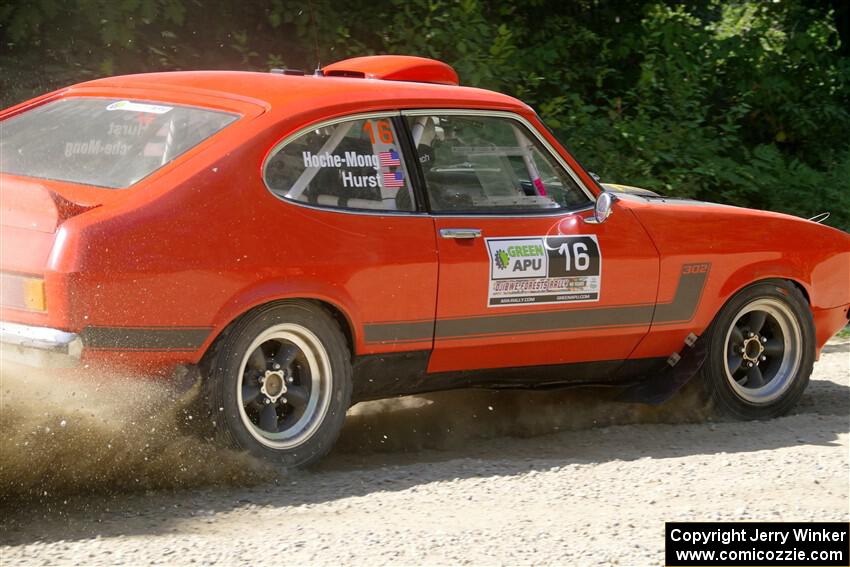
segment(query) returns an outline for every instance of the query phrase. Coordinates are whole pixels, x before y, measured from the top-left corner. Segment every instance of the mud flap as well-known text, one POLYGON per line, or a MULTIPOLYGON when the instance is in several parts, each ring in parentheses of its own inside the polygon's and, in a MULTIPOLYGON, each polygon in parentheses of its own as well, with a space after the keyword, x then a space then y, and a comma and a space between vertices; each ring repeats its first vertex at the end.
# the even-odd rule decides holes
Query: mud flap
POLYGON ((670 359, 675 361, 673 365, 667 364, 656 373, 636 384, 627 388, 618 396, 617 400, 624 402, 653 404, 657 405, 667 401, 693 377, 698 373, 705 361, 708 349, 705 340, 701 337, 670 359))

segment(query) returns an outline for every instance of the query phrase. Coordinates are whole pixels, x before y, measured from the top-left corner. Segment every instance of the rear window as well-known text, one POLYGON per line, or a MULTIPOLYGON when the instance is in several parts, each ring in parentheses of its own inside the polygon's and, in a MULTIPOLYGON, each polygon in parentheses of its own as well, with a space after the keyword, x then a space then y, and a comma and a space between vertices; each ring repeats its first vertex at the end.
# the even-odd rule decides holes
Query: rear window
POLYGON ((48 103, 0 122, 0 172, 118 189, 131 186, 219 131, 237 119, 238 115, 205 109, 150 102, 85 97, 64 99, 48 103))

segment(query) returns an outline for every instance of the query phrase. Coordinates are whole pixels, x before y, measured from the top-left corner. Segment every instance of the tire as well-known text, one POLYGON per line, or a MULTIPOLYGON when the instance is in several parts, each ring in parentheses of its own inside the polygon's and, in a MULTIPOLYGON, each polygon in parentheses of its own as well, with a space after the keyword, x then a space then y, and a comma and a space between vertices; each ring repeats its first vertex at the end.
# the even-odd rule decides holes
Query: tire
POLYGON ((815 358, 815 331, 812 314, 805 298, 794 284, 782 280, 770 280, 751 285, 733 296, 720 311, 709 329, 707 358, 701 371, 703 387, 719 412, 743 420, 766 419, 784 415, 797 404, 808 384, 815 358))
POLYGON ((351 399, 352 373, 349 348, 337 322, 317 304, 307 301, 281 301, 257 309, 245 315, 220 337, 210 354, 206 385, 206 396, 214 419, 216 436, 227 445, 282 464, 289 468, 303 467, 314 463, 328 453, 338 437, 351 399))

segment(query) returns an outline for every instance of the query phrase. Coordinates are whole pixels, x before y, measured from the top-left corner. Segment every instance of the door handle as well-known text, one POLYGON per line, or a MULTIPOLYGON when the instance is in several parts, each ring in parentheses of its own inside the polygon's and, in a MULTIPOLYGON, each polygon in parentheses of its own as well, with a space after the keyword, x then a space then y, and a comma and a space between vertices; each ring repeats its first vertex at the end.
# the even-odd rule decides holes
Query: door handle
POLYGON ((439 233, 442 238, 453 239, 467 239, 480 238, 482 233, 480 229, 459 228, 457 229, 440 229, 439 233))

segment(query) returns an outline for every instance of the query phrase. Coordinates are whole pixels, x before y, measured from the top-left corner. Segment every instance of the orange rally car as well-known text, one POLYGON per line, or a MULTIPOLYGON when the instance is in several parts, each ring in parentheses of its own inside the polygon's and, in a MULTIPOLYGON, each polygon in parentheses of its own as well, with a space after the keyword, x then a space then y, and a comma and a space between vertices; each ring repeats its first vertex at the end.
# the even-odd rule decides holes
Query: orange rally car
POLYGON ((299 72, 176 72, 105 78, 58 90, 0 113, 0 188, 2 192, 2 357, 36 366, 110 367, 171 377, 188 372, 201 378, 222 440, 294 467, 312 462, 330 450, 352 401, 457 387, 552 388, 581 384, 621 384, 628 399, 660 402, 697 372, 718 408, 745 419, 780 415, 800 399, 822 344, 847 323, 850 300, 850 234, 783 214, 670 198, 617 186, 603 187, 581 167, 527 105, 502 94, 460 86, 451 66, 417 57, 375 56, 340 61, 310 75, 299 72))

